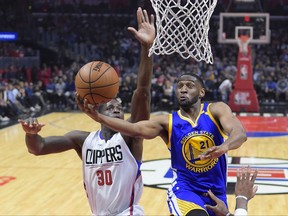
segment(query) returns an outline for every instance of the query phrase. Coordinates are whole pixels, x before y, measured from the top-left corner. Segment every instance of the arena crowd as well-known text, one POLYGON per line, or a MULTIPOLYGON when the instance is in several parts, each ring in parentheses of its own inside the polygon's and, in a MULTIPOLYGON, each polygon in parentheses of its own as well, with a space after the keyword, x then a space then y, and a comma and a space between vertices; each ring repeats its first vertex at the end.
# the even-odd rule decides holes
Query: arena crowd
MULTIPOLYGON (((22 8, 22 22, 19 18, 19 7, 7 6, 5 10, 1 7, 1 13, 8 16, 0 24, 8 31, 16 31, 30 40, 29 46, 22 40, 15 42, 0 42, 1 57, 13 57, 17 63, 0 64, 0 121, 6 121, 17 118, 22 115, 32 115, 40 112, 52 110, 64 111, 77 110, 74 100, 74 94, 75 88, 74 77, 80 67, 89 61, 102 60, 112 65, 118 72, 120 79, 119 95, 123 100, 125 110, 129 112, 131 97, 136 84, 135 79, 139 56, 139 45, 128 32, 127 26, 136 26, 136 18, 131 15, 132 8, 122 6, 117 8, 122 12, 115 14, 116 0, 113 7, 108 7, 104 1, 98 1, 104 5, 98 13, 92 13, 91 7, 73 7, 70 3, 66 9, 70 13, 58 13, 57 9, 62 7, 45 5, 36 0, 29 13, 22 8), (40 60, 38 65, 29 61, 19 65, 19 59, 32 56, 38 56, 40 60), (52 51, 55 56, 48 57, 44 55, 39 47, 52 51), (29 25, 29 29, 24 25, 29 25)), ((207 91, 205 100, 212 101, 220 100, 228 103, 237 69, 237 59, 238 49, 237 45, 226 45, 217 43, 217 32, 219 20, 211 18, 209 36, 214 58, 214 64, 207 64, 203 62, 197 62, 193 59, 185 60, 176 54, 167 56, 154 56, 154 74, 152 86, 152 111, 169 111, 177 109, 177 103, 174 93, 175 79, 179 73, 188 72, 196 73, 204 79, 207 91)), ((266 45, 251 45, 253 52, 253 75, 254 85, 260 104, 268 103, 273 106, 282 103, 287 103, 288 99, 288 30, 285 24, 288 20, 284 18, 270 21, 271 37, 271 43, 266 45)))

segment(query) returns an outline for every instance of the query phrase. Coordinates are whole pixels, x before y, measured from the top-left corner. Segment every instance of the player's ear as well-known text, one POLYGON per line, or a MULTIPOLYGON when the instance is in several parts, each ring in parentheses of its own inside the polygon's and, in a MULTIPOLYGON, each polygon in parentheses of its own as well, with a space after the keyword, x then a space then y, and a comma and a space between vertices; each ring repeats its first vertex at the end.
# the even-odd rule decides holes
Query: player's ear
POLYGON ((205 88, 201 88, 200 91, 199 97, 202 98, 205 96, 205 88))

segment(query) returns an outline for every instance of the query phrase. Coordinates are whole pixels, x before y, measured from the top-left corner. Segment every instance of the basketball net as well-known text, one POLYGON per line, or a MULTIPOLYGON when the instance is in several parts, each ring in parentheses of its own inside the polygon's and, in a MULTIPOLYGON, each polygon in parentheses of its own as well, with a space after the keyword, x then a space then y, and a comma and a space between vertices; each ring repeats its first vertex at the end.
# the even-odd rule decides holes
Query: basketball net
POLYGON ((248 53, 248 45, 251 39, 250 36, 246 35, 240 35, 237 40, 239 48, 239 50, 242 54, 247 55, 248 53))
POLYGON ((149 57, 153 53, 157 55, 169 55, 175 52, 179 54, 182 58, 187 59, 191 57, 198 61, 198 62, 203 60, 207 63, 213 63, 213 56, 208 38, 209 26, 209 22, 212 14, 217 3, 217 0, 150 0, 156 14, 156 24, 157 34, 152 46, 149 51, 149 57))

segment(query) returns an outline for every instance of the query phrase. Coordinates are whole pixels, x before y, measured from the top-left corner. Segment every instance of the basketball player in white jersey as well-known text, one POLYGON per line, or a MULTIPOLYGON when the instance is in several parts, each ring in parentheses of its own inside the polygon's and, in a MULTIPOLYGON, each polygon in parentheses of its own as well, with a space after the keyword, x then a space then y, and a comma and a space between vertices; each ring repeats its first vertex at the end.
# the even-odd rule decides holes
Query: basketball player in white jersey
MULTIPOLYGON (((44 125, 40 123, 35 118, 26 120, 19 120, 26 134, 25 138, 27 147, 30 153, 37 155, 42 155, 61 152, 74 149, 83 161, 83 176, 85 188, 91 209, 93 215, 144 215, 144 211, 142 207, 138 205, 139 200, 142 193, 143 186, 140 169, 142 158, 142 150, 143 139, 125 136, 102 125, 100 130, 95 132, 77 131, 71 131, 62 136, 55 136, 43 137, 38 134, 44 125)), ((141 58, 138 73, 137 87, 133 94, 131 104, 131 116, 127 121, 136 122, 142 120, 149 119, 150 115, 150 93, 153 63, 152 57, 148 57, 149 49, 154 40, 155 36, 154 16, 149 17, 146 10, 138 8, 137 13, 138 31, 130 26, 128 29, 136 38, 141 43, 141 58)), ((102 114, 112 117, 124 119, 124 112, 120 99, 113 99, 106 104, 102 104, 100 110, 102 114)))

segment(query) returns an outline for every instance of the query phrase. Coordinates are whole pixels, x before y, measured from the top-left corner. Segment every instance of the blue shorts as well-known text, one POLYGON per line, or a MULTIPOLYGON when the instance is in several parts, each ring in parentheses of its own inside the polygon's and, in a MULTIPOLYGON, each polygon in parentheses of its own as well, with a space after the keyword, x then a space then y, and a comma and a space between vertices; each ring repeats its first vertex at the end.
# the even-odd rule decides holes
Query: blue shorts
MULTIPOLYGON (((170 214, 175 215, 185 215, 190 211, 194 209, 200 209, 206 212, 207 212, 207 216, 215 216, 214 212, 210 210, 207 210, 204 205, 207 204, 214 206, 216 204, 210 197, 203 194, 200 195, 188 190, 174 190, 168 189, 168 194, 167 201, 170 213, 170 214)), ((224 195, 216 195, 217 197, 223 201, 226 205, 227 207, 227 199, 226 194, 222 194, 224 195)))

